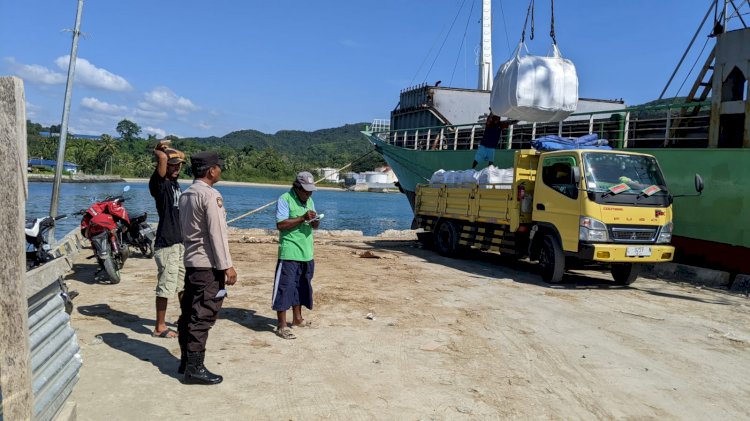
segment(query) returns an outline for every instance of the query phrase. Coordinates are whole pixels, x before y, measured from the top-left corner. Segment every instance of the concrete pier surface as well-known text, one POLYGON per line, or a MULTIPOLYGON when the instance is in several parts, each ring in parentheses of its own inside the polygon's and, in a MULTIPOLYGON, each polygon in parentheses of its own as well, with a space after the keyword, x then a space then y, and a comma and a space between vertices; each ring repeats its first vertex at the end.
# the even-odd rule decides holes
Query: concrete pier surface
MULTIPOLYGON (((316 237, 315 310, 303 312, 313 327, 295 329, 296 340, 284 340, 273 334, 277 318, 270 305, 277 248, 274 234, 258 230, 232 230, 230 246, 240 281, 229 289, 220 318, 209 335, 206 367, 224 376, 224 382, 216 386, 181 385, 177 372, 179 349, 176 339, 153 338, 156 263, 133 252, 122 271, 122 282, 114 286, 94 279, 95 261, 86 259, 91 251, 83 250, 66 282, 79 292, 71 320, 80 342, 84 364, 73 395, 79 420, 192 419, 246 420, 387 419, 423 420, 526 419, 750 419, 750 303, 746 296, 643 277, 630 287, 614 287, 608 273, 589 271, 567 276, 563 285, 552 287, 541 282, 532 265, 480 252, 465 260, 446 259, 420 247, 413 232, 365 238, 355 233, 321 233, 316 237)), ((176 322, 179 312, 176 300, 170 301, 166 320, 176 322)))

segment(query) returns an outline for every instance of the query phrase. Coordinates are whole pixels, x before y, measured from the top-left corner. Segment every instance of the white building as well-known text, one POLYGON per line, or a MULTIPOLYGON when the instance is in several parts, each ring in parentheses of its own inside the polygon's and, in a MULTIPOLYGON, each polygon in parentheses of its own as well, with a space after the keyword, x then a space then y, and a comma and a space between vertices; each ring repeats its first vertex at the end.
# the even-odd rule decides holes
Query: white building
POLYGON ((323 181, 336 183, 339 182, 339 171, 334 168, 319 168, 315 170, 318 174, 318 175, 324 178, 323 181))
POLYGON ((392 169, 388 166, 383 166, 385 167, 379 167, 374 169, 375 172, 378 172, 386 174, 387 178, 387 183, 394 183, 398 181, 398 180, 395 174, 392 169))

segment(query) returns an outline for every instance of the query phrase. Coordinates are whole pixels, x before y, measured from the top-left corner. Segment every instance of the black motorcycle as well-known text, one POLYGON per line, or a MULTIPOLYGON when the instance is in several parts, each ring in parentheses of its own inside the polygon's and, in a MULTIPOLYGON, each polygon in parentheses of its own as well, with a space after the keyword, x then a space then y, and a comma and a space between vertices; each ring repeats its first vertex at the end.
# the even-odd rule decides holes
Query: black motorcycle
POLYGON ((138 248, 145 258, 152 258, 154 255, 154 249, 155 231, 151 225, 147 222, 147 212, 137 217, 131 219, 129 227, 126 232, 124 238, 125 242, 129 245, 138 248))
POLYGON ((27 244, 26 253, 26 269, 27 271, 41 265, 54 259, 56 257, 50 252, 51 248, 47 241, 48 232, 55 226, 55 222, 68 216, 63 214, 54 217, 48 216, 39 218, 27 219, 25 225, 25 236, 27 244))

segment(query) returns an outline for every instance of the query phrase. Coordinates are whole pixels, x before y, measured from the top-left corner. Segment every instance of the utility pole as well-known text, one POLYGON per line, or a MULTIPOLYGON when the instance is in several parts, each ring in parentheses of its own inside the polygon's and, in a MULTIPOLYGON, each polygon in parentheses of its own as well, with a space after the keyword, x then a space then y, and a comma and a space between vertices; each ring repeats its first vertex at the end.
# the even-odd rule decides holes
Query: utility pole
MULTIPOLYGON (((63 112, 61 126, 54 182, 50 207, 50 216, 56 216, 57 212, 61 179, 63 170, 70 106, 77 54, 78 42, 80 31, 80 23, 83 5, 83 0, 78 0, 77 11, 74 29, 66 86, 63 112)), ((49 243, 54 244, 54 226, 49 232, 49 243)))
POLYGON ((482 0, 482 23, 480 52, 479 63, 479 74, 478 89, 483 90, 492 90, 493 80, 492 47, 491 38, 492 40, 492 17, 491 0, 482 0))

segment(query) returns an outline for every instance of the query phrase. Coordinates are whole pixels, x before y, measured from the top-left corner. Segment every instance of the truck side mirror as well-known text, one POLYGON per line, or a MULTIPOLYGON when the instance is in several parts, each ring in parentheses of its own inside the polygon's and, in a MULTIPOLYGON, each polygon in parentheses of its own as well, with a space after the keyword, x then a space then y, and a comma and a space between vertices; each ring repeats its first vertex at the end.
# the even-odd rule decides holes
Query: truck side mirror
POLYGON ((581 179, 581 172, 579 167, 573 166, 572 169, 572 174, 574 183, 577 185, 580 183, 581 179))
POLYGON ((701 194, 701 193, 704 188, 704 184, 702 178, 699 174, 695 174, 695 188, 698 193, 701 194))

